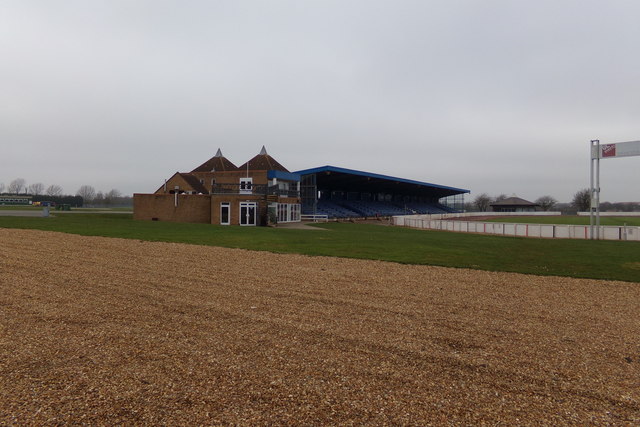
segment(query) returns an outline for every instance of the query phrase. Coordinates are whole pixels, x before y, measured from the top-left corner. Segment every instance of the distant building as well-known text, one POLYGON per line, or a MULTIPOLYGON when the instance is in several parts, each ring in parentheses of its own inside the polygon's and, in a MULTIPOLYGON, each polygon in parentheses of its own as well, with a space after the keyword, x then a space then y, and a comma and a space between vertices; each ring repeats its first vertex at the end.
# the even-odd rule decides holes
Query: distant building
POLYGON ((534 212, 540 208, 540 205, 514 196, 515 197, 510 197, 500 201, 489 204, 494 212, 534 212))
POLYGON ((10 195, 5 194, 0 196, 0 205, 25 205, 27 206, 32 204, 32 196, 28 196, 10 195))

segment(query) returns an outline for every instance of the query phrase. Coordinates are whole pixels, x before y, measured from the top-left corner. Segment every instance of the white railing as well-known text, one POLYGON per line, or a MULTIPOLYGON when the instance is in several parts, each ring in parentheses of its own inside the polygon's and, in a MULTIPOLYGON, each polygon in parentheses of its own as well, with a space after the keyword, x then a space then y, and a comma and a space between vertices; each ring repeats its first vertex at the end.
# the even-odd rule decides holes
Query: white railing
MULTIPOLYGON (((411 216, 394 216, 392 220, 394 225, 412 228, 437 230, 472 233, 524 237, 579 239, 591 239, 590 225, 539 224, 508 223, 438 219, 430 218, 436 215, 413 215, 411 216)), ((604 240, 617 240, 640 241, 640 227, 620 226, 600 226, 599 237, 604 240)))
POLYGON ((328 215, 316 214, 317 215, 308 214, 309 215, 305 214, 301 215, 301 220, 304 221, 324 222, 328 222, 328 215))
MULTIPOLYGON (((612 217, 620 216, 625 217, 635 217, 640 216, 640 212, 600 212, 600 216, 603 217, 605 216, 612 217)), ((577 215, 582 216, 590 216, 590 212, 578 212, 577 215)))
POLYGON ((495 212, 491 211, 489 212, 472 212, 458 213, 436 214, 432 214, 429 216, 433 219, 445 219, 449 218, 472 217, 506 216, 558 216, 562 213, 558 211, 545 211, 523 212, 495 212))

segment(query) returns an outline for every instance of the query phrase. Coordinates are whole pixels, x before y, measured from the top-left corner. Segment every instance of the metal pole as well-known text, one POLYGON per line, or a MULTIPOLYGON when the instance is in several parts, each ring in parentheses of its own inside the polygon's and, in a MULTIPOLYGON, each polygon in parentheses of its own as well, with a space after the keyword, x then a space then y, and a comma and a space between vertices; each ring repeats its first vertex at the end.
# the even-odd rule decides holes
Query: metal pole
POLYGON ((601 141, 597 140, 597 149, 596 172, 596 215, 596 236, 599 241, 600 238, 600 179, 600 159, 601 155, 600 150, 600 142, 601 141))
POLYGON ((594 211, 593 207, 594 189, 594 145, 596 140, 591 140, 589 158, 590 156, 590 199, 589 203, 590 223, 590 239, 594 239, 594 211))

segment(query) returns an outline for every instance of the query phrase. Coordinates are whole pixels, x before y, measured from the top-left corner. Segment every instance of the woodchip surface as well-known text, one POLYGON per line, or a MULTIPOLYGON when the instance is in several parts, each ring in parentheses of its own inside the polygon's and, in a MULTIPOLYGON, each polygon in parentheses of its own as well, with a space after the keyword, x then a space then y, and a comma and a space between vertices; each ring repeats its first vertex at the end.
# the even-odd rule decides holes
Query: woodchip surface
POLYGON ((640 424, 640 284, 405 265, 384 262, 278 254, 201 246, 79 236, 28 230, 0 229, 0 425, 81 424, 105 425, 122 424, 358 425, 527 424, 640 424))

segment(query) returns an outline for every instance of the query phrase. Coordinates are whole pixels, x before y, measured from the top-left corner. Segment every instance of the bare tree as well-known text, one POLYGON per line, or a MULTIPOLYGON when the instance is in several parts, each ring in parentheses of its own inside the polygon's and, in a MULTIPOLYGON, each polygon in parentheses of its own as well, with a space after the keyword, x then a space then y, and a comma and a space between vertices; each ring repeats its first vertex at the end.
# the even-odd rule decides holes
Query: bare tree
POLYGON ((82 185, 78 190, 75 195, 82 197, 85 204, 86 203, 90 203, 95 199, 96 195, 96 193, 95 188, 89 185, 82 185))
POLYGON ((591 199, 590 190, 585 188, 585 189, 580 190, 574 194, 571 204, 579 211, 589 211, 591 204, 591 199))
POLYGON ((482 193, 474 198, 473 204, 475 207, 477 211, 482 212, 488 211, 490 204, 492 200, 488 194, 484 193, 482 193))
POLYGON ((98 191, 94 199, 94 204, 99 205, 104 204, 104 193, 103 195, 102 191, 98 191))
POLYGON ((55 184, 51 184, 46 190, 46 194, 50 196, 61 196, 63 192, 63 190, 61 186, 55 184))
POLYGON ((499 202, 504 200, 508 198, 509 197, 505 194, 500 194, 494 198, 494 202, 499 202))
POLYGON ((15 179, 10 183, 8 188, 8 192, 12 194, 18 194, 24 190, 26 189, 26 183, 25 179, 21 178, 16 178, 18 179, 15 179))
POLYGON ((111 190, 105 194, 105 198, 116 199, 116 198, 120 198, 122 195, 120 191, 116 189, 113 189, 111 190))
POLYGON ((542 196, 535 200, 536 204, 540 205, 543 211, 548 211, 552 209, 558 202, 556 199, 551 196, 547 195, 543 196, 542 196))
POLYGON ((0 193, 3 193, 5 188, 5 184, 4 183, 0 183, 0 193))
POLYGON ((34 183, 29 185, 27 190, 29 194, 34 195, 39 195, 43 193, 45 187, 43 183, 37 182, 39 183, 34 183))
POLYGON ((116 204, 121 195, 120 191, 116 189, 113 189, 109 191, 104 195, 104 203, 107 205, 116 204))

